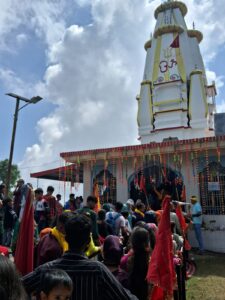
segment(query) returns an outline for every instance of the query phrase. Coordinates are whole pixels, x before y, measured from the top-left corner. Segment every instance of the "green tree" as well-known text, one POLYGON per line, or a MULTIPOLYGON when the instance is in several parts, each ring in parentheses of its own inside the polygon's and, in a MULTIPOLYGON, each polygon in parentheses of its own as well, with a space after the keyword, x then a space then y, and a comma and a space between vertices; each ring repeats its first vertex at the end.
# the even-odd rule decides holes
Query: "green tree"
MULTIPOLYGON (((8 159, 7 159, 0 161, 0 182, 5 183, 6 183, 7 178, 8 166, 8 159)), ((20 172, 17 165, 15 164, 12 165, 11 173, 10 188, 11 188, 15 185, 16 181, 20 178, 20 172)))

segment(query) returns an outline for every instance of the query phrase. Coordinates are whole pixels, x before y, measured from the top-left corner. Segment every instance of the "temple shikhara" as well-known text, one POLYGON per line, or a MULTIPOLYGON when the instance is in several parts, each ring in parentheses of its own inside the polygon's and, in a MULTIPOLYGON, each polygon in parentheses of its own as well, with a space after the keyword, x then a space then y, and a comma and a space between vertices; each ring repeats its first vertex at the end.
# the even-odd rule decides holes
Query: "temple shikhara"
POLYGON ((157 194, 164 185, 170 186, 174 200, 189 202, 190 196, 195 195, 199 198, 203 209, 205 230, 203 232, 206 249, 225 253, 225 135, 215 128, 217 119, 223 114, 216 114, 216 106, 215 101, 216 91, 215 82, 208 83, 204 65, 199 46, 203 38, 203 34, 193 26, 189 29, 184 21, 188 10, 185 4, 179 1, 166 1, 155 9, 156 26, 151 37, 145 44, 146 59, 143 77, 137 97, 137 121, 140 144, 133 146, 125 146, 112 148, 87 150, 62 153, 59 155, 65 160, 65 167, 31 174, 31 177, 69 181, 73 183, 83 183, 84 198, 93 193, 99 197, 102 203, 109 200, 126 202, 129 197, 134 200, 141 199, 147 204, 154 206, 157 194))

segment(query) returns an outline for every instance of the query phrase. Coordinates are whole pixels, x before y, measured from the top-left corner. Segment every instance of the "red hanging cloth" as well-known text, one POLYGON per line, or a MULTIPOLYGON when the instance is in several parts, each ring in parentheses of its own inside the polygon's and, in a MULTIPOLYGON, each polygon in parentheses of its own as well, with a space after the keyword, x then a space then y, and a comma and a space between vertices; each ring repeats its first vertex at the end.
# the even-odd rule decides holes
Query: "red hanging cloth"
MULTIPOLYGON (((152 254, 150 262, 147 276, 147 280, 152 283, 156 286, 161 288, 165 293, 166 297, 172 295, 175 283, 176 277, 173 262, 173 256, 172 239, 170 223, 170 205, 171 197, 167 195, 163 201, 163 211, 161 219, 156 237, 156 244, 152 254)), ((165 297, 162 299, 166 299, 165 297)))
POLYGON ((23 214, 22 219, 20 225, 19 231, 16 248, 14 260, 16 266, 19 271, 23 276, 33 271, 33 264, 34 242, 34 221, 33 200, 33 196, 30 187, 27 193, 25 205, 23 214))

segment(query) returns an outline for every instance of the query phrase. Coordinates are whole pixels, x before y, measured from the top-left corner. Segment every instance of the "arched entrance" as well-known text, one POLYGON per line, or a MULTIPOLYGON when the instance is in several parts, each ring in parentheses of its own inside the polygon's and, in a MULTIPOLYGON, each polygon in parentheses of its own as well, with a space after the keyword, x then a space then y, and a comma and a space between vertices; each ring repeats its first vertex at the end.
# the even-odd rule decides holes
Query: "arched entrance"
POLYGON ((170 191, 173 200, 182 201, 185 197, 185 188, 183 182, 182 176, 179 172, 168 167, 163 166, 159 164, 152 164, 150 163, 131 175, 128 180, 128 193, 133 200, 141 199, 145 203, 151 205, 154 210, 160 209, 160 204, 159 197, 161 192, 166 189, 170 191))
POLYGON ((100 199, 101 204, 108 202, 110 198, 114 204, 116 201, 116 177, 114 177, 112 173, 108 170, 101 170, 93 179, 93 187, 94 187, 96 183, 98 186, 98 192, 100 199))

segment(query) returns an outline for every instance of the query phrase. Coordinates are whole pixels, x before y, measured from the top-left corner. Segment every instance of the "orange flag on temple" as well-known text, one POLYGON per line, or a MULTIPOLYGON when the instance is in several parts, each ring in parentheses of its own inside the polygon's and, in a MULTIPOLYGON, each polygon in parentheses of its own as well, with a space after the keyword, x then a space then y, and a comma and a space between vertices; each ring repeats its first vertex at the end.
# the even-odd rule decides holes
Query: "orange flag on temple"
POLYGON ((94 195, 97 199, 97 203, 95 207, 95 212, 98 212, 101 208, 100 198, 99 191, 99 187, 97 183, 95 183, 94 186, 94 195))
POLYGON ((163 211, 161 219, 156 236, 156 244, 152 254, 149 266, 147 277, 147 281, 154 284, 153 293, 150 300, 164 300, 173 295, 173 291, 175 283, 176 277, 175 271, 173 263, 173 256, 172 237, 170 223, 170 206, 171 196, 165 196, 163 203, 163 211))
POLYGON ((19 271, 23 276, 27 274, 32 271, 33 271, 33 264, 34 242, 34 218, 33 203, 33 199, 32 190, 29 188, 27 192, 25 205, 23 214, 20 225, 18 237, 17 241, 16 246, 14 261, 16 266, 19 271))

